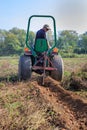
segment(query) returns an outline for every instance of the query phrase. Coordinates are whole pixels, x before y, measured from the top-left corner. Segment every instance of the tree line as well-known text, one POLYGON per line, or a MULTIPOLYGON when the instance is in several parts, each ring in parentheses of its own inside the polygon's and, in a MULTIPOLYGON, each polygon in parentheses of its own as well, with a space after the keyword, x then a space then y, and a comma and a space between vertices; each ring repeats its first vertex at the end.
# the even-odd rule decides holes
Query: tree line
POLYGON ((70 31, 65 30, 61 32, 60 32, 58 40, 58 44, 57 44, 59 49, 63 51, 63 52, 70 53, 85 54, 87 54, 87 32, 84 33, 80 35, 77 35, 79 34, 75 31, 70 30, 70 31))
MULTIPOLYGON (((25 30, 16 28, 15 27, 10 30, 9 31, 3 30, 0 29, 0 56, 7 55, 15 55, 13 54, 17 55, 21 55, 19 54, 23 53, 24 47, 25 46, 26 32, 25 30)), ((35 36, 34 32, 31 31, 30 34, 30 42, 32 42, 35 36)))
MULTIPOLYGON (((19 55, 23 53, 23 51, 25 44, 26 36, 26 32, 25 30, 14 27, 15 28, 10 29, 9 31, 0 29, 0 56, 11 55, 19 55)), ((87 32, 83 33, 85 34, 77 35, 79 34, 75 31, 69 30, 64 30, 60 32, 59 31, 57 38, 58 36, 57 40, 58 38, 57 42, 57 46, 61 52, 62 51, 64 53, 72 53, 83 54, 87 54, 87 32)), ((30 30, 29 36, 30 34, 29 38, 29 42, 31 45, 34 41, 35 37, 35 32, 31 31, 30 30)))

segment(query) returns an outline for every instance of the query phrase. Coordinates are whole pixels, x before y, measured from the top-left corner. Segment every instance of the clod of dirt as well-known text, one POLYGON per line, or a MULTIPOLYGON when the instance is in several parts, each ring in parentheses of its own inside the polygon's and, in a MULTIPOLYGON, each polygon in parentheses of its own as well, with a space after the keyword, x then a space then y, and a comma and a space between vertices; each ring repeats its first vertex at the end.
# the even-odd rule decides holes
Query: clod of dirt
POLYGON ((70 88, 74 90, 83 90, 81 89, 86 90, 87 90, 87 85, 85 80, 84 82, 81 78, 74 75, 74 76, 71 77, 70 82, 70 88))

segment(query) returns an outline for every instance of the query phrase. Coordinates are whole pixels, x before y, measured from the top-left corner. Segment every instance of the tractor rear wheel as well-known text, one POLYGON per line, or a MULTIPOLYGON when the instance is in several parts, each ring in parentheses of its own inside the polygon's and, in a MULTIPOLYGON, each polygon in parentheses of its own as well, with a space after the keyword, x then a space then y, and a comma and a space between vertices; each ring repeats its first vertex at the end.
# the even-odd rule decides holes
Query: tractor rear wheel
POLYGON ((32 66, 31 57, 26 55, 22 55, 22 57, 21 55, 19 61, 18 72, 19 80, 26 80, 31 78, 32 68, 32 66))
POLYGON ((55 70, 51 71, 51 77, 56 80, 59 81, 61 81, 63 76, 64 70, 63 60, 62 59, 60 55, 54 55, 53 60, 52 58, 52 62, 55 68, 57 68, 57 70, 55 70))

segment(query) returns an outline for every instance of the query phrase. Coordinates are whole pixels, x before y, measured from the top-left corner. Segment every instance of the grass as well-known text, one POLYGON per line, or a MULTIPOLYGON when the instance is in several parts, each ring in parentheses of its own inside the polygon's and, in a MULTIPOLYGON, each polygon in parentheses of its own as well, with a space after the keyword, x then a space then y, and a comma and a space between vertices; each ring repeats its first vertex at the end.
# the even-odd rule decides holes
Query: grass
POLYGON ((84 58, 63 58, 64 64, 64 68, 65 72, 69 72, 70 73, 78 70, 82 68, 81 67, 85 65, 87 62, 87 58, 86 57, 84 58))
POLYGON ((18 70, 18 62, 19 58, 17 57, 0 57, 0 81, 3 80, 7 80, 8 81, 12 78, 17 76, 18 70))
MULTIPOLYGON (((12 57, 8 56, 6 57, 0 57, 0 78, 4 79, 6 76, 8 79, 9 80, 12 76, 14 78, 15 76, 15 79, 18 73, 18 65, 19 57, 17 56, 12 57)), ((86 63, 87 63, 87 56, 84 56, 82 59, 82 55, 80 58, 63 58, 64 64, 64 68, 65 74, 64 72, 65 76, 68 75, 66 76, 71 75, 69 74, 73 71, 75 71, 79 69, 86 63)))
MULTIPOLYGON (((18 65, 19 57, 17 56, 12 57, 8 56, 9 57, 0 57, 0 81, 6 81, 10 82, 8 81, 14 81, 12 82, 18 81, 18 65)), ((69 77, 71 73, 76 71, 80 69, 86 62, 87 64, 87 56, 84 56, 83 59, 81 55, 81 58, 63 58, 64 64, 64 77, 69 77)), ((86 75, 85 72, 84 74, 86 75)))

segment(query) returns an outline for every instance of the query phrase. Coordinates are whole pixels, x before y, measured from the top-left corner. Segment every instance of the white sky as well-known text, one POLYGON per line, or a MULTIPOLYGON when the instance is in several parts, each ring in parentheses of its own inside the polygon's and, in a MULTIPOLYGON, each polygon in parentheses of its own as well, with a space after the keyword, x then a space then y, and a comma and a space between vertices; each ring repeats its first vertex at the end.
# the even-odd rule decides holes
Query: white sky
MULTIPOLYGON (((55 19, 56 21, 57 31, 64 30, 75 30, 79 33, 85 33, 83 32, 87 31, 87 0, 42 0, 44 1, 40 0, 0 0, 0 29, 4 29, 8 30, 14 27, 16 27, 21 28, 26 30, 27 28, 28 19, 31 15, 38 14, 42 14, 52 15, 55 19)), ((36 19, 38 20, 32 20, 32 29, 37 31, 37 29, 41 27, 43 24, 47 23, 47 21, 48 20, 44 19, 40 21, 40 19, 36 19)), ((52 27, 52 22, 50 21, 48 21, 48 24, 52 27)))

